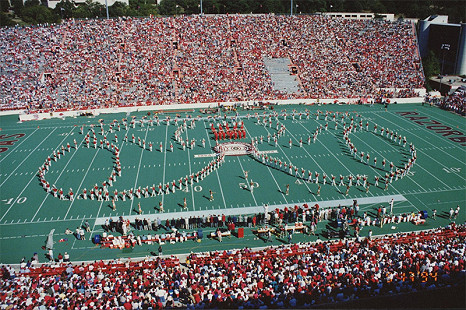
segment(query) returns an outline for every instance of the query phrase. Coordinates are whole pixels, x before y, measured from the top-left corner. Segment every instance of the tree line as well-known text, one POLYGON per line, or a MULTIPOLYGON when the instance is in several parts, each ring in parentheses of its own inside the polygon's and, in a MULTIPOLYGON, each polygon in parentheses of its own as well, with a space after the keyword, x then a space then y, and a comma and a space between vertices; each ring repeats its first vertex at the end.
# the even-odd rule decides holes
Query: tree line
MULTIPOLYGON (((448 15, 451 22, 466 22, 466 11, 464 7, 464 0, 335 0, 202 0, 202 9, 204 14, 233 14, 238 13, 247 14, 251 13, 255 14, 264 13, 289 14, 293 7, 293 14, 310 14, 320 12, 358 12, 393 13, 401 18, 425 18, 430 15, 435 14, 448 15)), ((27 0, 24 4, 22 0, 0 0, 0 26, 27 25, 51 23, 59 23, 62 19, 73 18, 106 18, 106 5, 90 0, 78 5, 70 0, 63 0, 52 10, 38 0, 27 0)), ((118 1, 109 7, 109 17, 130 16, 142 16, 159 15, 164 16, 186 14, 200 14, 200 0, 162 0, 158 5, 156 0, 130 0, 128 5, 118 1)))

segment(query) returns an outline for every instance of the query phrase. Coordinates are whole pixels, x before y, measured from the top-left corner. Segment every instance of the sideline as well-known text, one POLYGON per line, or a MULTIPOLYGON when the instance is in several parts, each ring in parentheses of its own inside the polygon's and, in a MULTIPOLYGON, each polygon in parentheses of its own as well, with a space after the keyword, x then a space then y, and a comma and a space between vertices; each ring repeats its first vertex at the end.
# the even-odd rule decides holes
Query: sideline
MULTIPOLYGON (((260 213, 264 212, 264 207, 262 206, 241 207, 237 208, 217 209, 178 212, 149 214, 125 216, 124 218, 129 220, 133 223, 136 218, 144 218, 149 219, 152 221, 156 219, 164 220, 176 218, 193 217, 200 217, 207 215, 214 214, 236 215, 260 213)), ((307 204, 311 207, 318 203, 322 208, 335 207, 339 205, 353 205, 353 200, 357 200, 359 205, 384 203, 388 203, 392 199, 397 202, 400 201, 408 201, 403 195, 387 195, 385 196, 379 196, 359 198, 352 198, 332 200, 323 201, 301 202, 300 205, 307 204)), ((111 218, 115 221, 118 221, 119 216, 114 216, 110 217, 102 217, 96 218, 95 225, 103 225, 107 219, 111 218)), ((292 203, 287 204, 269 205, 269 210, 271 211, 277 209, 277 208, 281 210, 292 205, 292 203)))

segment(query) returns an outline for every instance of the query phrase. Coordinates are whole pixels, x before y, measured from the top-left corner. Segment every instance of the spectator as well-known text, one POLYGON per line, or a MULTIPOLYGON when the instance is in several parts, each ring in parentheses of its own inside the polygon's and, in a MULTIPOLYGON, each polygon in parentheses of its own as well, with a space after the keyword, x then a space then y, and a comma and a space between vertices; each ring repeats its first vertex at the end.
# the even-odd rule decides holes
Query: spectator
POLYGON ((406 21, 347 20, 322 16, 281 16, 267 15, 245 16, 233 15, 193 16, 158 18, 121 18, 109 20, 66 20, 60 25, 32 27, 1 28, 0 33, 0 109, 27 109, 28 112, 74 110, 136 105, 168 104, 175 101, 182 103, 307 98, 356 98, 366 102, 394 97, 408 97, 417 96, 415 89, 423 87, 423 77, 412 24, 406 21), (264 62, 264 58, 288 58, 297 69, 298 92, 276 91, 264 62))
POLYGON ((303 244, 284 245, 253 251, 247 248, 236 250, 190 254, 187 260, 189 264, 182 266, 177 258, 147 258, 141 261, 115 261, 59 265, 54 267, 29 268, 29 272, 24 273, 22 267, 18 272, 10 266, 1 266, 2 280, 0 294, 3 306, 13 309, 31 309, 42 306, 49 308, 158 308, 180 306, 190 309, 207 308, 300 308, 383 295, 388 295, 456 285, 464 280, 466 251, 466 225, 452 226, 415 233, 400 233, 383 237, 374 237, 370 240, 338 242, 323 242, 303 244))

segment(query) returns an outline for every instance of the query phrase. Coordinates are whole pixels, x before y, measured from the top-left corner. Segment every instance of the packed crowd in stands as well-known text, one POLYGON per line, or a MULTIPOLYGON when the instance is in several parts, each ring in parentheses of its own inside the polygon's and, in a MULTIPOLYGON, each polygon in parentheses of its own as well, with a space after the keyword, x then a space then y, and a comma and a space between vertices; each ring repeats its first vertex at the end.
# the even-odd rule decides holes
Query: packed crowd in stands
POLYGON ((451 95, 445 97, 440 103, 440 107, 447 110, 453 111, 465 117, 466 113, 466 87, 463 86, 459 88, 451 95))
POLYGON ((302 98, 374 98, 379 88, 395 89, 393 97, 415 96, 414 89, 422 87, 423 77, 419 62, 412 23, 400 22, 343 20, 320 16, 298 16, 294 17, 265 15, 255 16, 221 15, 216 16, 185 16, 161 18, 121 18, 109 20, 66 20, 62 24, 43 27, 26 27, 4 28, 0 29, 0 109, 55 110, 134 105, 205 102, 302 98), (264 58, 288 58, 296 68, 301 89, 294 93, 275 90, 271 77, 264 64, 264 58))
POLYGON ((458 284, 465 279, 466 238, 466 226, 452 223, 446 227, 417 233, 401 233, 382 237, 358 238, 352 240, 286 245, 258 250, 245 249, 190 254, 184 263, 175 257, 149 257, 139 261, 116 261, 73 264, 64 262, 53 265, 35 266, 23 263, 19 268, 1 266, 2 280, 0 287, 1 309, 101 309, 155 309, 181 307, 192 309, 217 308, 307 308, 313 305, 333 303, 370 297, 426 290, 458 284))

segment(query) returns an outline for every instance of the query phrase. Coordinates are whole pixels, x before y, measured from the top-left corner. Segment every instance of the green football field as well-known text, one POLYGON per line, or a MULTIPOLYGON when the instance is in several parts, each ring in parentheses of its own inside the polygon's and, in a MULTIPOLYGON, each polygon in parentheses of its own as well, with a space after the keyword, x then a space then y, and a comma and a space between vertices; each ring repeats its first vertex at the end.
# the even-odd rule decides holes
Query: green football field
MULTIPOLYGON (((416 226, 410 223, 373 227, 374 235, 431 228, 450 224, 449 210, 459 205, 461 210, 456 222, 465 222, 466 182, 465 121, 461 116, 421 104, 389 105, 388 112, 381 105, 367 106, 329 105, 315 106, 275 106, 273 110, 223 112, 217 119, 194 110, 157 114, 159 125, 153 113, 116 114, 18 123, 18 116, 0 116, 0 263, 18 263, 23 256, 28 259, 37 251, 41 262, 46 261, 44 246, 49 232, 54 229, 54 254, 68 252, 73 260, 89 260, 152 255, 159 246, 147 245, 122 250, 102 248, 92 243, 92 236, 103 233, 103 223, 110 217, 165 219, 195 216, 252 214, 264 211, 263 204, 268 204, 269 211, 286 206, 319 204, 321 208, 349 205, 357 198, 363 212, 376 213, 375 208, 394 199, 394 214, 437 210, 437 220, 429 219, 425 224, 416 226), (90 190, 96 186, 100 189, 111 176, 117 160, 114 151, 99 145, 105 134, 108 142, 118 147, 122 173, 108 187, 110 199, 117 190, 119 198, 113 211, 112 200, 90 199, 90 190), (233 129, 236 121, 238 131, 242 122, 247 137, 217 141, 225 152, 224 163, 203 176, 201 171, 218 158, 212 126, 218 131, 220 127, 233 129), (385 191, 382 177, 390 171, 389 162, 400 168, 411 158, 409 143, 415 145, 417 160, 406 176, 392 182, 385 191), (359 152, 364 151, 364 163, 351 155, 342 134, 343 122, 348 126, 352 117, 358 130, 348 135, 359 152), (50 185, 63 190, 65 200, 45 191, 37 171, 51 156, 50 169, 43 176, 50 185), (89 221, 91 230, 83 241, 64 233, 67 228, 73 230, 89 221), (370 189, 353 184, 346 195, 349 174, 367 176, 370 189), (380 128, 387 128, 407 138, 407 146, 380 135, 380 128), (122 200, 121 193, 149 187, 149 197, 122 200), (308 171, 319 174, 319 183, 308 182, 308 171), (256 147, 259 159, 250 154, 252 139, 257 139, 256 147), (65 152, 54 161, 53 152, 61 150, 63 145, 65 152), (273 162, 261 161, 261 155, 272 157, 273 162), (322 125, 322 129, 314 142, 312 136, 322 125), (375 175, 380 177, 379 186, 374 186, 375 175), (336 186, 331 185, 331 175, 336 176, 336 186), (74 200, 67 198, 70 188, 74 194, 74 200), (339 186, 341 174, 344 178, 345 186, 339 186), (282 132, 275 143, 274 137, 281 128, 282 132), (146 142, 145 148, 138 143, 138 138, 146 142), (83 189, 87 190, 88 199, 82 197, 83 189), (293 165, 291 173, 284 163, 293 165), (85 139, 88 133, 90 142, 88 148, 85 139), (95 132, 97 147, 92 146, 95 132), (336 113, 337 130, 332 116, 336 113), (368 152, 370 156, 368 165, 365 157, 368 152), (160 202, 165 212, 159 213, 160 202), (180 136, 178 142, 175 136, 177 130, 180 136), (152 196, 152 185, 157 189, 152 196), (364 128, 358 128, 360 119, 364 128), (328 176, 324 185, 323 174, 328 176), (125 129, 124 118, 129 125, 125 129), (167 126, 166 117, 171 119, 167 126), (387 164, 382 166, 385 157, 387 164)), ((246 228, 244 239, 232 237, 221 242, 205 238, 199 243, 190 241, 185 243, 164 245, 163 254, 282 244, 288 242, 277 237, 267 244, 246 228)), ((310 241, 324 237, 300 234, 293 237, 293 242, 310 241)), ((327 228, 328 222, 318 224, 318 233, 327 228)), ((204 236, 215 229, 204 228, 204 236)), ((368 227, 360 234, 367 235, 368 227)), ((135 234, 149 234, 146 230, 135 234)))

